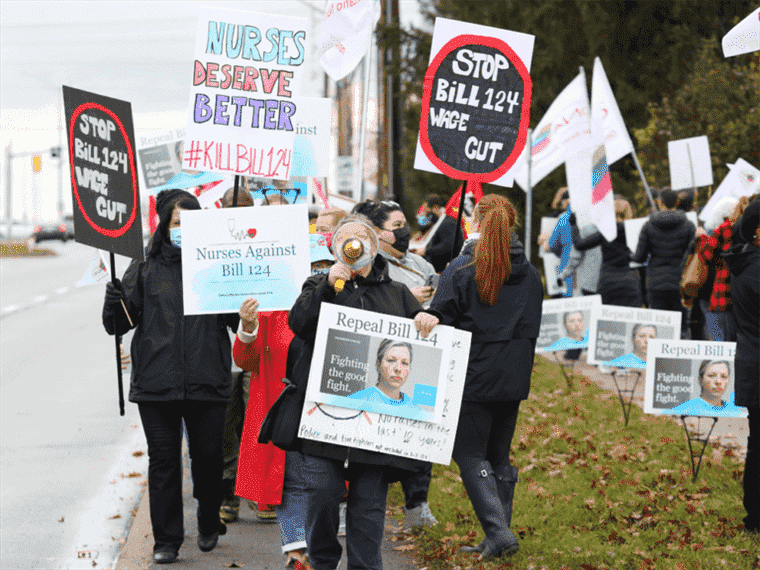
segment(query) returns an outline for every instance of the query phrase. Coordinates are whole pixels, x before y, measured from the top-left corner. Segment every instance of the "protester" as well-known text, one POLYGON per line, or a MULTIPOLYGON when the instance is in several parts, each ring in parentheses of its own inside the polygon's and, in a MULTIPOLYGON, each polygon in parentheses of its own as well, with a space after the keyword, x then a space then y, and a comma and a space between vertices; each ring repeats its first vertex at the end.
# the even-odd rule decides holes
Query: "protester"
POLYGON ((744 212, 737 229, 741 242, 736 244, 724 255, 730 274, 737 329, 737 342, 734 360, 735 368, 735 403, 748 409, 749 431, 743 483, 744 489, 744 505, 747 515, 744 519, 745 529, 756 533, 760 532, 760 453, 760 349, 760 254, 760 199, 754 199, 744 212))
MULTIPOLYGON (((339 522, 339 505, 346 492, 345 481, 349 481, 346 516, 347 520, 346 546, 349 570, 363 569, 378 570, 382 568, 381 548, 388 484, 393 481, 404 479, 421 467, 420 462, 402 457, 312 440, 304 439, 301 444, 304 455, 304 466, 309 478, 307 520, 306 524, 309 559, 314 570, 336 570, 343 550, 337 537, 339 522)), ((332 248, 338 260, 327 275, 318 275, 308 278, 289 315, 290 328, 303 342, 302 354, 296 363, 291 380, 303 391, 308 379, 321 303, 329 303, 403 317, 411 318, 422 308, 405 285, 392 281, 388 275, 388 264, 378 253, 378 240, 370 221, 364 216, 353 214, 344 218, 334 230, 332 248), (363 254, 350 265, 342 250, 346 241, 355 239, 361 241, 363 254), (342 290, 338 283, 344 282, 342 290)))
MULTIPOLYGON (((580 291, 582 295, 594 295, 597 291, 602 261, 602 249, 600 245, 591 248, 580 252, 574 245, 571 245, 570 253, 568 261, 563 270, 559 272, 558 279, 560 283, 564 283, 569 278, 574 276, 573 286, 576 291, 580 291)), ((585 226, 579 229, 579 234, 581 239, 588 237, 595 232, 594 226, 585 226)))
POLYGON ((615 199, 614 204, 616 217, 617 237, 609 243, 598 230, 582 239, 576 224, 575 216, 570 216, 568 220, 572 230, 572 239, 574 247, 581 252, 601 245, 602 260, 597 291, 601 296, 603 304, 636 307, 641 307, 642 303, 640 280, 638 272, 629 265, 630 252, 626 242, 624 220, 632 218, 632 210, 630 205, 625 199, 615 199))
POLYGON ((688 309, 681 304, 680 284, 684 255, 695 235, 696 228, 686 217, 685 213, 677 209, 678 193, 668 188, 663 188, 657 200, 660 211, 652 213, 640 232, 636 253, 631 256, 631 260, 637 263, 644 263, 649 258, 646 274, 647 304, 649 308, 674 311, 678 311, 682 314, 680 338, 688 338, 689 332, 688 309))
POLYGON ((333 229, 348 213, 340 208, 327 208, 329 209, 322 210, 317 218, 315 226, 316 233, 318 233, 326 237, 327 241, 327 246, 330 248, 333 229))
MULTIPOLYGON (((563 273, 569 261, 573 243, 572 239, 571 228, 568 222, 571 211, 569 192, 565 187, 561 197, 560 207, 564 208, 551 235, 546 242, 545 249, 552 252, 560 258, 560 262, 557 268, 558 275, 563 273)), ((564 292, 556 297, 569 297, 573 296, 574 274, 565 274, 563 281, 565 287, 564 292)), ((539 236, 539 242, 541 242, 541 236, 539 236)))
POLYGON ((480 240, 449 266, 443 274, 429 311, 415 316, 416 327, 425 338, 439 322, 473 333, 453 455, 472 505, 485 533, 484 542, 465 550, 480 552, 482 559, 516 552, 519 547, 518 540, 510 529, 513 499, 518 470, 510 462, 510 448, 516 425, 520 401, 528 397, 536 344, 541 322, 543 290, 539 273, 525 257, 523 246, 512 229, 516 222, 515 210, 506 198, 494 194, 483 197, 476 207, 473 217, 475 231, 480 231, 480 240))
POLYGON ((144 261, 133 260, 121 280, 107 285, 103 314, 103 323, 108 333, 122 335, 136 326, 131 346, 132 366, 129 400, 137 403, 148 444, 150 511, 154 540, 154 560, 158 563, 173 563, 184 540, 182 493, 182 421, 187 432, 195 497, 198 501, 198 547, 205 552, 213 550, 226 527, 219 517, 222 495, 223 451, 222 447, 226 407, 230 394, 231 348, 227 327, 237 328, 237 315, 184 315, 181 264, 181 239, 180 216, 183 210, 200 210, 200 205, 194 196, 182 190, 166 190, 159 193, 157 199, 158 227, 152 238, 144 261))
POLYGON ((699 232, 698 241, 695 248, 701 260, 710 267, 714 269, 714 279, 709 301, 705 315, 710 339, 718 341, 736 341, 736 320, 732 304, 732 297, 728 266, 720 253, 729 251, 733 243, 734 225, 743 213, 750 200, 750 197, 743 197, 737 201, 727 218, 718 225, 709 237, 703 232, 699 232))
MULTIPOLYGON (((436 273, 433 265, 419 255, 408 251, 410 230, 400 204, 389 201, 376 202, 372 201, 358 203, 354 208, 354 212, 364 215, 371 221, 379 242, 379 253, 388 263, 388 272, 391 279, 406 285, 421 305, 428 305, 431 301, 434 289, 430 284, 436 273)), ((435 526, 438 522, 430 510, 427 499, 432 473, 432 463, 426 462, 423 470, 402 482, 405 499, 404 516, 404 528, 415 528, 423 526, 435 526)))
MULTIPOLYGON (((240 441, 242 434, 249 393, 250 379, 250 372, 242 370, 233 361, 231 376, 231 396, 226 410, 223 446, 224 458, 223 487, 224 496, 220 512, 220 519, 226 523, 234 522, 239 518, 240 499, 235 493, 236 479, 240 441)), ((249 207, 254 205, 252 195, 246 190, 239 188, 236 207, 249 207)), ((229 188, 222 197, 222 208, 228 208, 233 207, 234 195, 234 188, 229 188)))
POLYGON ((419 249, 415 252, 432 264, 436 272, 441 272, 450 261, 452 252, 458 252, 462 246, 464 239, 461 229, 457 232, 457 220, 447 215, 445 210, 447 202, 444 198, 436 194, 429 194, 422 208, 422 216, 430 220, 434 226, 440 217, 444 218, 440 225, 432 236, 426 247, 419 249))

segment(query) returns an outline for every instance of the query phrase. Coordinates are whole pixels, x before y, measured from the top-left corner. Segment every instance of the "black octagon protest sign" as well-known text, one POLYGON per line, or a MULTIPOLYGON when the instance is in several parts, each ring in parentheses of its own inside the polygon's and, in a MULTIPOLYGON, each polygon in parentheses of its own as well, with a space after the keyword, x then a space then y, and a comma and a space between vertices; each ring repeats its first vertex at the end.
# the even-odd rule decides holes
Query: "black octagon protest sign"
POLYGON ((529 73, 523 62, 505 42, 496 38, 472 35, 461 35, 447 42, 430 64, 425 78, 420 129, 420 144, 431 162, 444 174, 454 179, 491 182, 503 176, 519 157, 526 143, 529 120, 532 83, 529 73))
POLYGON ((142 221, 140 214, 139 194, 134 145, 134 131, 130 103, 64 86, 63 90, 69 150, 76 241, 115 253, 138 259, 143 259, 142 221))

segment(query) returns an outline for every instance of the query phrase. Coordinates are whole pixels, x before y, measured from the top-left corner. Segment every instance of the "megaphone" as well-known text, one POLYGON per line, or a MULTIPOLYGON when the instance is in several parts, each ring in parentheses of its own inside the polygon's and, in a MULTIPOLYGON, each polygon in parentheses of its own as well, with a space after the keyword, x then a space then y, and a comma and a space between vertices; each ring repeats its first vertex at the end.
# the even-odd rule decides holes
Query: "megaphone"
MULTIPOLYGON (((358 238, 352 238, 344 241, 342 248, 342 261, 348 265, 351 265, 363 255, 364 251, 363 243, 358 238)), ((345 285, 345 280, 341 279, 337 279, 335 282, 334 287, 336 294, 341 292, 345 285)))

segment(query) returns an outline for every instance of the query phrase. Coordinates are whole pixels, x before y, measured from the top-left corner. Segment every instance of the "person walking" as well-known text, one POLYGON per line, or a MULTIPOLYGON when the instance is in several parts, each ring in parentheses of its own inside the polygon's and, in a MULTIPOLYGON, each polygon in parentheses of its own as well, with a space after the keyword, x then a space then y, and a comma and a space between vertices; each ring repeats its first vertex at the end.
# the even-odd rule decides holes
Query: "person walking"
POLYGON ((724 255, 730 274, 737 329, 737 341, 735 357, 735 403, 748 409, 749 430, 743 482, 744 495, 743 502, 747 515, 744 519, 745 529, 751 532, 760 533, 760 462, 760 349, 760 254, 760 198, 756 198, 745 210, 737 229, 741 239, 724 255))
POLYGON ((681 329, 681 338, 687 338, 689 333, 688 310, 681 304, 680 285, 684 255, 696 234, 696 228, 686 217, 685 213, 677 208, 678 194, 670 188, 665 188, 660 191, 657 201, 660 211, 652 213, 640 232, 636 253, 631 256, 631 260, 637 263, 644 263, 649 258, 646 274, 647 306, 652 309, 678 311, 682 314, 681 329))
POLYGON ((523 247, 513 230, 517 215, 507 199, 497 195, 487 195, 476 206, 473 217, 476 232, 480 231, 480 239, 473 244, 444 271, 428 312, 421 312, 415 318, 415 325, 425 338, 439 322, 473 333, 453 455, 472 505, 485 533, 485 538, 478 546, 462 549, 478 552, 483 559, 516 552, 519 548, 518 540, 510 529, 514 494, 519 472, 510 462, 510 448, 516 426, 520 402, 528 397, 536 344, 541 320, 543 290, 539 272, 526 258, 523 247))
POLYGON ((617 236, 611 242, 606 240, 600 232, 594 231, 590 233, 584 229, 582 234, 578 228, 575 215, 571 215, 568 220, 572 230, 572 239, 574 248, 581 252, 600 246, 602 258, 597 290, 601 296, 603 304, 634 307, 642 307, 642 298, 639 274, 637 270, 630 267, 630 251, 627 245, 624 221, 632 217, 632 210, 629 202, 623 199, 615 199, 614 204, 616 218, 617 236))
POLYGON ((137 403, 148 445, 150 512, 154 539, 153 560, 159 564, 175 562, 184 539, 182 492, 182 447, 183 421, 187 431, 194 496, 197 500, 198 546, 203 553, 213 550, 226 527, 219 517, 222 495, 223 454, 222 446, 226 407, 230 396, 231 344, 227 328, 237 329, 238 315, 184 315, 181 257, 181 212, 188 210, 200 210, 198 200, 187 191, 172 189, 158 193, 156 207, 160 222, 151 240, 145 261, 132 260, 121 281, 108 282, 102 316, 104 326, 109 335, 122 335, 132 328, 136 328, 131 345, 132 370, 128 400, 137 403))
MULTIPOLYGON (((389 201, 375 202, 370 200, 357 204, 354 208, 355 213, 366 215, 371 222, 379 240, 379 253, 388 263, 388 272, 391 279, 405 284, 420 303, 425 306, 430 303, 434 289, 430 284, 436 273, 432 264, 420 256, 409 251, 410 229, 405 216, 399 204, 389 201)), ((435 526, 438 522, 430 509, 427 499, 432 475, 432 463, 426 461, 423 469, 401 482, 405 498, 404 515, 404 528, 418 528, 424 526, 435 526)))

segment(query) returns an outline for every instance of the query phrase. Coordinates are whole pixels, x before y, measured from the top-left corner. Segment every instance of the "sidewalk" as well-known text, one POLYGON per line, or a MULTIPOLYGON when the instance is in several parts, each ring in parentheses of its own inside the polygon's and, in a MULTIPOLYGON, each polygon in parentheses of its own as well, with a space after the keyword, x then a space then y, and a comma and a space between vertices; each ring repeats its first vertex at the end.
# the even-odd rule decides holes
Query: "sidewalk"
MULTIPOLYGON (((202 553, 196 545, 197 525, 195 514, 196 502, 192 495, 188 456, 186 450, 183 455, 184 467, 183 495, 185 522, 185 542, 180 550, 177 562, 169 565, 154 564, 152 557, 153 542, 149 511, 149 493, 145 491, 136 516, 116 566, 116 570, 200 569, 205 570, 226 570, 230 568, 243 568, 254 570, 284 569, 286 558, 281 552, 279 528, 277 524, 259 522, 245 500, 241 501, 240 517, 238 521, 228 524, 228 533, 220 538, 218 546, 210 553, 202 553)), ((386 534, 383 543, 383 562, 386 570, 419 570, 409 553, 395 550, 402 542, 389 540, 400 527, 400 522, 386 514, 386 534)), ((345 541, 341 539, 344 549, 344 554, 340 568, 346 570, 345 550, 345 541)))

